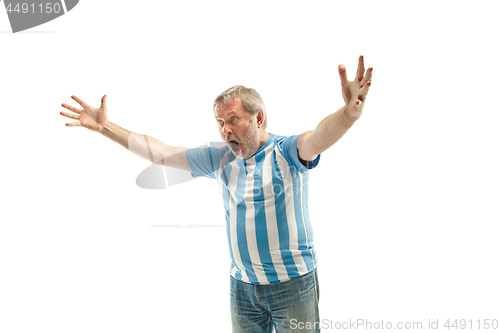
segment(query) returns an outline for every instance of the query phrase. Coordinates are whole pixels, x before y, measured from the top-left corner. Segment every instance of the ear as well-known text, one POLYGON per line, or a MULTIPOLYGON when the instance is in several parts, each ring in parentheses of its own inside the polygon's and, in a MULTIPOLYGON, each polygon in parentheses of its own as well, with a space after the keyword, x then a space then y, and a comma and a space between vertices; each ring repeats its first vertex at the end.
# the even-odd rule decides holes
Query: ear
POLYGON ((257 122, 258 128, 261 128, 263 124, 264 120, 264 114, 262 110, 258 110, 260 111, 257 114, 257 122))

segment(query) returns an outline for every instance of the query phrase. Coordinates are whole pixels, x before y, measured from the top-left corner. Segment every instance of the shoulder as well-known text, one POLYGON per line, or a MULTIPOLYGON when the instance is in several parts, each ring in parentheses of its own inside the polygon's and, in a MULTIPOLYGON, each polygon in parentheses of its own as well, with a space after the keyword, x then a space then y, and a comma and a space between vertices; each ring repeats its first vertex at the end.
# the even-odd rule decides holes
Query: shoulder
POLYGON ((300 158, 298 148, 298 141, 304 134, 296 134, 298 135, 284 136, 276 136, 275 141, 275 147, 277 147, 282 156, 288 161, 290 165, 294 165, 296 168, 302 172, 306 172, 314 167, 318 164, 319 160, 319 155, 315 157, 312 161, 305 161, 300 158))
POLYGON ((299 137, 299 135, 283 136, 285 135, 275 135, 274 139, 273 140, 274 146, 276 146, 281 150, 286 149, 290 147, 296 147, 296 144, 299 137))

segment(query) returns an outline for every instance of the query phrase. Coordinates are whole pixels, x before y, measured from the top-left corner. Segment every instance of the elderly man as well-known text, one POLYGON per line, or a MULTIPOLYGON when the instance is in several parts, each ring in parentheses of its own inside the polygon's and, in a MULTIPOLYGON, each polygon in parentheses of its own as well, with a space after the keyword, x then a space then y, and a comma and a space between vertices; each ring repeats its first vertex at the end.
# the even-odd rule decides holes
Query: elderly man
POLYGON ((265 105, 260 96, 255 90, 241 86, 232 87, 219 95, 214 102, 213 111, 220 135, 227 145, 223 147, 207 147, 191 149, 168 146, 154 138, 130 132, 110 122, 108 118, 105 95, 99 108, 91 107, 77 97, 72 96, 84 109, 79 109, 65 104, 61 105, 77 114, 60 113, 65 116, 79 121, 66 126, 82 126, 98 132, 144 158, 156 163, 189 171, 194 176, 203 176, 216 179, 223 200, 231 261, 230 282, 231 317, 234 332, 302 332, 317 332, 320 328, 318 307, 319 290, 312 230, 307 207, 309 170, 317 166, 321 153, 338 141, 361 115, 364 103, 371 81, 373 67, 365 72, 363 56, 359 56, 356 79, 348 81, 344 65, 339 66, 343 97, 346 105, 320 122, 316 129, 292 136, 282 136, 266 132, 267 118, 265 105))

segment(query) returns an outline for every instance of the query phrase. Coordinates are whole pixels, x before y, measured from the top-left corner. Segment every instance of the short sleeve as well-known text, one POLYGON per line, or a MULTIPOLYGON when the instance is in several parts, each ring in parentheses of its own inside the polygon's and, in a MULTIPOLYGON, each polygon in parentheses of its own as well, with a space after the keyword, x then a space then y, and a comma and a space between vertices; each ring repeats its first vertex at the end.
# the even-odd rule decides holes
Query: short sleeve
POLYGON ((201 176, 209 178, 216 179, 216 176, 214 170, 214 166, 212 154, 212 147, 203 146, 205 147, 191 148, 186 148, 186 157, 191 168, 193 177, 197 177, 201 176))
POLYGON ((297 145, 297 141, 300 135, 293 135, 285 138, 278 142, 278 147, 285 158, 285 159, 301 172, 304 173, 311 169, 315 168, 318 164, 320 159, 320 155, 318 155, 314 161, 310 163, 307 168, 300 160, 298 154, 297 145))

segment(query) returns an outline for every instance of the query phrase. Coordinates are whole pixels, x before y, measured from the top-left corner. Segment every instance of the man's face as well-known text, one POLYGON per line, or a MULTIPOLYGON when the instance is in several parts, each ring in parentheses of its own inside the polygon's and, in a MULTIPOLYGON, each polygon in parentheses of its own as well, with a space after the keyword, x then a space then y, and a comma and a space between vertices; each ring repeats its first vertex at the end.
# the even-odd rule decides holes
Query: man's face
POLYGON ((225 104, 219 102, 219 104, 214 111, 215 118, 218 124, 219 132, 222 138, 228 145, 234 154, 236 156, 245 159, 250 157, 257 152, 260 147, 260 134, 256 117, 252 118, 243 106, 240 98, 236 98, 225 104))

